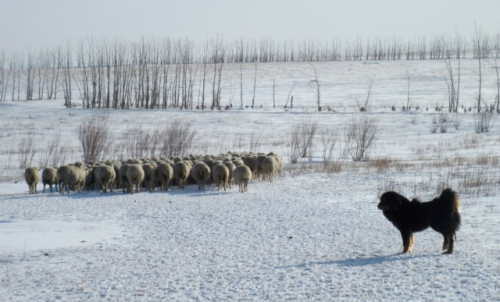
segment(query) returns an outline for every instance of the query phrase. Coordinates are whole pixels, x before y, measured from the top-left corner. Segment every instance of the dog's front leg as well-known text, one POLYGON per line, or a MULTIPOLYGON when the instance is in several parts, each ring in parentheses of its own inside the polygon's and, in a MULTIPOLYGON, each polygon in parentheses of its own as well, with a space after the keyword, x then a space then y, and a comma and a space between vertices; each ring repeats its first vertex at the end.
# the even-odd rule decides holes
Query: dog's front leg
POLYGON ((404 254, 410 252, 411 252, 412 238, 412 232, 409 230, 400 230, 403 242, 403 246, 404 248, 402 253, 404 254))

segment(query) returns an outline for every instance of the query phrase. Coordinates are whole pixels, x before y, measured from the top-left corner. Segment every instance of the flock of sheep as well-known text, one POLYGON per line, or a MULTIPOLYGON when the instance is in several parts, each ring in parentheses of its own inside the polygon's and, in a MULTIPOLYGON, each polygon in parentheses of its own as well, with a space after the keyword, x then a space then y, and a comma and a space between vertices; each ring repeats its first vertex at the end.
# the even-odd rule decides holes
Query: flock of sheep
MULTIPOLYGON (((70 190, 81 192, 83 190, 102 190, 103 194, 118 188, 130 193, 140 192, 142 188, 150 192, 154 191, 157 187, 166 192, 170 186, 177 185, 179 189, 184 189, 186 184, 197 184, 199 190, 204 190, 207 183, 216 183, 219 190, 229 188, 234 183, 239 185, 239 192, 247 191, 249 181, 253 179, 272 181, 274 176, 281 176, 284 166, 282 157, 272 152, 268 153, 241 153, 229 152, 216 156, 207 155, 203 156, 169 157, 132 159, 122 162, 110 160, 85 164, 79 162, 58 167, 50 167, 43 169, 41 176, 44 193, 47 184, 53 193, 53 187, 63 195, 66 190, 69 195, 70 190)), ((29 187, 29 194, 36 194, 40 177, 38 168, 30 167, 25 170, 25 179, 29 187)))

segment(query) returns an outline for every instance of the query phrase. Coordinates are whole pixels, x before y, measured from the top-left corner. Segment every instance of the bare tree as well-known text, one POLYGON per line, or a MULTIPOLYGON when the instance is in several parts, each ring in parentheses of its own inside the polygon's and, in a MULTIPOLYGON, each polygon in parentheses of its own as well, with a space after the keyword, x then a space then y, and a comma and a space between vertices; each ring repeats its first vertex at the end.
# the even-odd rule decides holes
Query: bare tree
POLYGON ((48 80, 48 75, 49 57, 49 53, 45 51, 40 51, 39 55, 38 56, 37 73, 38 77, 38 99, 42 101, 44 93, 48 80))
POLYGON ((406 71, 407 87, 407 101, 406 106, 407 110, 410 110, 410 88, 412 76, 408 67, 406 71))
POLYGON ((367 91, 365 101, 363 106, 361 106, 357 98, 351 97, 351 98, 355 100, 357 104, 360 109, 360 111, 366 111, 370 98, 374 80, 375 80, 376 75, 373 75, 370 79, 369 77, 367 91))
POLYGON ((255 99, 256 89, 257 72, 257 62, 255 62, 254 65, 255 65, 254 80, 253 92, 252 103, 251 108, 254 108, 255 99))
POLYGON ((275 79, 273 79, 273 108, 277 107, 276 106, 275 97, 275 79))
POLYGON ((48 76, 46 94, 47 99, 52 99, 57 97, 57 92, 59 83, 59 72, 60 68, 59 63, 61 60, 60 56, 62 52, 54 48, 48 55, 48 64, 46 68, 48 69, 48 76))
POLYGON ((483 37, 481 28, 478 28, 476 23, 474 23, 475 30, 472 38, 474 50, 474 53, 478 61, 478 70, 476 74, 478 75, 478 84, 477 107, 477 112, 479 113, 481 109, 482 95, 482 60, 481 62, 482 56, 482 43, 483 37))
POLYGON ((31 51, 28 51, 27 60, 26 71, 25 69, 26 77, 26 100, 32 100, 33 98, 33 91, 35 71, 36 65, 35 67, 36 62, 31 51))
POLYGON ((460 84, 460 78, 461 73, 460 68, 460 58, 457 59, 457 76, 454 75, 453 68, 451 60, 451 54, 449 51, 444 61, 447 68, 448 73, 448 77, 445 76, 444 78, 446 82, 448 90, 449 104, 448 108, 449 112, 457 112, 459 104, 460 84))
POLYGON ((294 83, 290 89, 288 94, 286 102, 284 106, 284 108, 287 108, 289 100, 291 103, 291 108, 293 108, 293 96, 291 96, 291 94, 293 90, 293 89, 297 83, 294 83))
POLYGON ((6 70, 6 63, 5 52, 3 49, 0 55, 0 102, 2 102, 6 101, 7 87, 8 82, 10 73, 10 69, 8 73, 6 70))
POLYGON ((240 65, 240 108, 242 108, 244 107, 243 102, 243 66, 241 62, 240 65))
POLYGON ((83 41, 79 41, 77 48, 77 56, 78 64, 82 72, 81 87, 78 83, 78 81, 75 81, 80 92, 80 96, 82 101, 82 108, 90 108, 89 89, 89 74, 87 70, 87 66, 86 61, 87 57, 86 53, 86 49, 83 41))
POLYGON ((72 55, 71 46, 68 41, 66 46, 66 50, 65 54, 63 58, 64 62, 63 69, 63 77, 64 75, 63 81, 61 84, 62 86, 65 103, 66 108, 71 108, 72 106, 72 71, 71 73, 72 67, 72 55))
POLYGON ((318 78, 317 71, 313 64, 310 61, 309 63, 311 67, 312 67, 314 71, 315 77, 314 81, 316 85, 316 89, 315 91, 316 95, 316 99, 318 111, 321 111, 321 99, 320 88, 320 84, 318 78))
POLYGON ((499 109, 500 103, 500 77, 499 70, 500 66, 498 64, 497 58, 495 57, 494 56, 493 61, 494 63, 492 64, 494 69, 495 69, 496 79, 496 86, 497 90, 494 107, 495 107, 496 104, 496 109, 495 109, 497 113, 500 113, 500 107, 499 109))
POLYGON ((201 96, 202 96, 201 108, 202 110, 205 109, 205 93, 206 81, 206 77, 208 72, 208 68, 207 68, 209 60, 208 53, 208 43, 205 43, 204 46, 204 52, 202 61, 203 63, 203 67, 202 88, 202 92, 201 96))
POLYGON ((212 84, 212 101, 211 110, 220 108, 221 84, 222 72, 224 64, 225 46, 223 40, 218 37, 211 41, 211 46, 212 50, 211 55, 213 61, 214 69, 214 76, 212 84))

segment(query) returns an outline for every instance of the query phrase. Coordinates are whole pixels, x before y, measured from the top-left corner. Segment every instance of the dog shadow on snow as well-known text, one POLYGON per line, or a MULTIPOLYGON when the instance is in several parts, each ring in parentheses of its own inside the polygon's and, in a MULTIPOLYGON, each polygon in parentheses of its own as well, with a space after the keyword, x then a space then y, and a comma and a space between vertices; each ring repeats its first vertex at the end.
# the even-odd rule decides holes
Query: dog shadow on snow
POLYGON ((315 266, 332 265, 342 266, 347 267, 360 267, 370 265, 403 261, 407 261, 412 260, 426 258, 431 258, 439 256, 430 254, 428 255, 404 255, 400 253, 395 254, 365 257, 359 256, 357 257, 338 260, 315 261, 296 264, 277 266, 276 269, 299 268, 303 268, 315 266))

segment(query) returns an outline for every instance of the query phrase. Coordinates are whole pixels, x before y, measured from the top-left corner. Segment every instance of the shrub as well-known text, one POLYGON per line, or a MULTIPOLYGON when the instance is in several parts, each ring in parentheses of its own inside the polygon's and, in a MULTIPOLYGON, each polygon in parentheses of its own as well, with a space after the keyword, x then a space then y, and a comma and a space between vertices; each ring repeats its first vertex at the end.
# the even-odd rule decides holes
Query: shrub
POLYGON ((323 152, 322 151, 323 162, 325 166, 332 164, 334 161, 333 157, 334 153, 334 149, 337 142, 337 135, 334 129, 332 128, 327 128, 322 130, 320 134, 323 152))
POLYGON ((477 133, 489 132, 493 124, 494 120, 494 114, 489 112, 482 112, 474 115, 474 119, 475 131, 477 133))
POLYGON ((88 119, 81 122, 78 131, 78 137, 80 141, 82 149, 83 161, 87 163, 93 161, 97 161, 103 158, 108 152, 112 144, 111 137, 108 126, 109 117, 105 112, 96 114, 88 119))
POLYGON ((182 156, 188 154, 191 150, 193 141, 196 135, 196 131, 195 131, 190 123, 183 122, 173 121, 170 125, 162 129, 158 129, 158 131, 155 131, 156 135, 159 135, 159 151, 161 155, 178 156, 182 156))
POLYGON ((20 164, 19 166, 22 170, 32 166, 33 160, 35 156, 38 152, 37 146, 39 137, 37 137, 34 131, 30 130, 27 136, 21 139, 18 145, 18 153, 20 157, 20 164))
POLYGON ((369 152, 374 144, 378 136, 378 132, 379 128, 377 121, 375 119, 367 118, 362 118, 360 119, 353 119, 344 129, 345 149, 351 157, 353 161, 358 161, 367 160, 369 152))
POLYGON ((290 143, 289 158, 291 163, 296 163, 299 158, 307 157, 312 155, 312 151, 314 144, 316 134, 318 127, 317 123, 307 120, 293 126, 291 133, 290 143))

